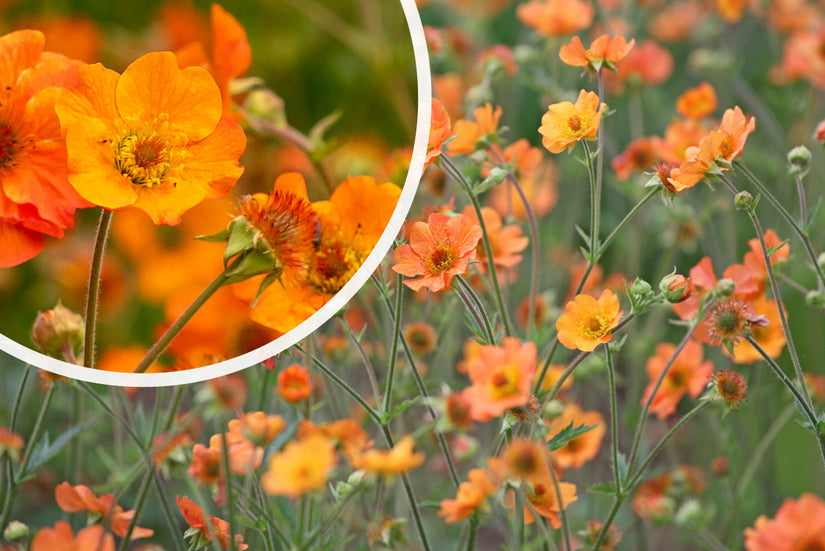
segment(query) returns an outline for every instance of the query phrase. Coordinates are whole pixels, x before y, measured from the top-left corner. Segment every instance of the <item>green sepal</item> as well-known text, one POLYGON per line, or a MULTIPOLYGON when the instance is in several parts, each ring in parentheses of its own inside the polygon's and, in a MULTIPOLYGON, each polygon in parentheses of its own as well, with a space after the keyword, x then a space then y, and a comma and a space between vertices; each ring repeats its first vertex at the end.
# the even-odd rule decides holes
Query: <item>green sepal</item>
POLYGON ((256 235, 257 231, 247 219, 243 218, 235 218, 229 225, 227 229, 227 245, 224 254, 224 263, 226 267, 230 259, 238 255, 244 251, 251 250, 256 248, 256 235))
POLYGON ((204 235, 196 236, 194 239, 209 242, 219 242, 227 240, 228 233, 228 229, 224 227, 224 229, 214 234, 210 235, 204 235))
POLYGON ((262 281, 258 289, 255 297, 253 301, 250 305, 250 308, 254 308, 257 304, 264 291, 271 285, 277 281, 280 281, 281 272, 282 271, 278 270, 267 275, 262 281))
POLYGON ((266 274, 276 274, 276 278, 280 276, 281 268, 271 254, 265 254, 255 250, 251 250, 242 255, 231 265, 226 268, 225 273, 227 277, 225 285, 227 285, 243 281, 257 275, 266 274))

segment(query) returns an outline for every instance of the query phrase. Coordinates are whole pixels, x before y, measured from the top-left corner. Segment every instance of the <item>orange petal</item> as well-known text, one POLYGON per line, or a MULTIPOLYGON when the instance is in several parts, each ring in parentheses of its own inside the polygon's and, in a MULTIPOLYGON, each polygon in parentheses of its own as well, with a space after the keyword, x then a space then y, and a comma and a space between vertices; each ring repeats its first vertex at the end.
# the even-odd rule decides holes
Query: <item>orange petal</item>
POLYGON ((219 79, 228 81, 241 75, 248 69, 251 63, 251 48, 247 39, 247 35, 243 27, 232 15, 227 12, 218 4, 211 4, 211 21, 213 40, 213 48, 212 57, 214 66, 219 79))
POLYGON ((573 66, 585 66, 589 63, 590 59, 585 49, 581 40, 578 36, 574 36, 572 39, 570 44, 562 45, 559 52, 560 59, 566 64, 573 66))
POLYGON ((72 90, 62 90, 56 100, 55 109, 65 132, 70 125, 82 118, 91 117, 107 120, 115 120, 120 119, 115 102, 115 91, 120 75, 98 63, 83 67, 79 70, 77 86, 72 90))
POLYGON ((42 32, 34 30, 20 30, 0 36, 0 82, 13 84, 24 70, 35 65, 40 59, 45 43, 45 38, 42 32))
POLYGON ((2 243, 2 247, 0 247, 0 268, 6 268, 18 265, 32 258, 41 252, 44 247, 44 239, 41 233, 25 229, 13 224, 0 220, 0 243, 2 243))
POLYGON ((180 175, 182 182, 189 181, 196 181, 208 186, 207 198, 223 197, 242 175, 244 168, 237 162, 246 147, 246 136, 238 124, 224 117, 220 121, 211 134, 199 141, 189 145, 185 169, 180 175))

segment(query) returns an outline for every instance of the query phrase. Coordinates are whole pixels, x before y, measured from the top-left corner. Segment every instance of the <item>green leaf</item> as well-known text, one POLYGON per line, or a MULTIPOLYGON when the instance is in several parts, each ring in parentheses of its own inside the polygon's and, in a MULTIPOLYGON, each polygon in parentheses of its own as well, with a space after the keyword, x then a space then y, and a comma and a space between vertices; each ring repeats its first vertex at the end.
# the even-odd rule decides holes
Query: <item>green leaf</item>
POLYGON ((308 137, 313 144, 319 144, 323 142, 324 136, 329 128, 341 118, 342 114, 341 110, 337 110, 325 117, 315 124, 309 132, 308 137))
POLYGON ((228 231, 226 227, 224 229, 215 234, 209 235, 200 235, 195 237, 194 239, 209 242, 217 242, 226 241, 228 235, 228 231))
POLYGON ((397 415, 405 410, 417 402, 420 396, 416 396, 415 398, 408 400, 397 406, 390 412, 382 415, 382 422, 386 424, 391 420, 397 415))
POLYGON ((240 259, 232 268, 227 270, 226 274, 228 277, 225 285, 240 282, 257 275, 272 273, 278 273, 280 276, 280 270, 276 264, 273 257, 253 250, 244 255, 240 259))
POLYGON ((614 485, 611 483, 598 483, 588 488, 587 492, 589 493, 609 495, 615 495, 616 493, 614 485))
POLYGON ((228 228, 227 245, 224 254, 224 263, 227 264, 229 260, 246 250, 254 249, 255 245, 255 229, 246 219, 236 219, 231 222, 228 228))
POLYGON ((582 228, 577 225, 574 225, 575 229, 579 235, 585 243, 589 244, 590 240, 589 236, 582 228))
POLYGON ((559 449, 563 447, 572 440, 590 431, 602 423, 597 423, 593 425, 586 425, 583 423, 577 427, 574 427, 572 420, 569 425, 563 429, 549 440, 547 444, 551 451, 559 449))
POLYGON ((509 172, 506 170, 496 166, 492 168, 488 176, 482 181, 473 186, 473 194, 478 196, 493 187, 501 183, 509 176, 509 172))
POLYGON ((94 418, 91 418, 84 422, 69 428, 64 431, 57 437, 53 443, 50 443, 48 433, 44 434, 42 438, 35 447, 32 453, 25 472, 20 474, 23 476, 33 473, 63 449, 68 444, 70 440, 84 429, 92 424, 94 418))

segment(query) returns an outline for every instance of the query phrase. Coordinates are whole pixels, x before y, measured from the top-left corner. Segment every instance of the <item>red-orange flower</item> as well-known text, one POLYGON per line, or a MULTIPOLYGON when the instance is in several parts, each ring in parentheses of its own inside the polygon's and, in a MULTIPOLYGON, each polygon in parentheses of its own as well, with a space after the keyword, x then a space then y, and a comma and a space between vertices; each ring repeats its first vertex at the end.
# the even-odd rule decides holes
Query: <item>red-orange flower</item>
POLYGON ((592 3, 581 0, 532 0, 532 1, 519 5, 516 13, 521 22, 534 29, 540 34, 547 37, 567 35, 590 27, 592 22, 595 9, 592 3))
POLYGON ((112 534, 106 533, 101 525, 89 526, 79 531, 76 538, 70 524, 64 521, 57 521, 53 528, 46 527, 39 530, 35 535, 31 544, 31 551, 115 551, 115 543, 112 534))
POLYGON ((19 458, 19 454, 23 448, 24 442, 21 436, 11 431, 6 426, 0 426, 0 457, 8 453, 12 458, 17 459, 19 458))
POLYGON ((623 313, 620 309, 618 297, 611 290, 604 290, 598 299, 586 294, 579 294, 565 305, 564 313, 559 318, 556 323, 559 342, 567 348, 585 351, 593 351, 599 344, 609 342, 612 337, 611 331, 619 322, 623 313))
POLYGON ((467 272, 469 261, 476 259, 476 248, 482 235, 482 229, 466 217, 460 214, 450 218, 440 213, 432 213, 426 222, 416 222, 410 233, 410 243, 399 246, 395 251, 396 265, 392 266, 395 272, 411 277, 422 276, 403 282, 415 292, 425 287, 434 292, 449 288, 453 277, 467 272))
POLYGON ((463 395, 471 405, 471 416, 475 421, 485 422, 501 415, 508 409, 526 405, 530 396, 530 386, 536 371, 536 345, 530 342, 521 343, 514 336, 503 339, 501 346, 481 346, 478 359, 469 360, 468 373, 473 385, 464 389, 463 395))
POLYGON ((594 410, 584 411, 577 404, 571 403, 565 406, 562 414, 551 422, 547 435, 547 440, 549 440, 572 423, 575 428, 583 424, 594 427, 587 432, 571 440, 564 446, 551 452, 554 464, 561 468, 578 468, 596 456, 600 448, 606 429, 603 417, 599 412, 594 410))
MULTIPOLYGON (((497 211, 490 207, 482 207, 481 211, 493 255, 494 265, 498 268, 511 268, 517 265, 522 259, 522 255, 518 254, 526 248, 529 242, 528 238, 524 236, 520 227, 514 224, 504 225, 502 218, 497 211)), ((477 247, 477 258, 480 263, 477 268, 485 274, 487 269, 485 248, 480 243, 477 247)), ((462 213, 477 225, 478 221, 474 208, 469 204, 462 213)))
MULTIPOLYGON (((198 530, 205 539, 210 542, 216 537, 221 548, 230 549, 229 532, 229 523, 223 519, 210 515, 210 525, 207 524, 203 511, 200 507, 185 496, 181 500, 181 496, 177 496, 176 501, 183 516, 189 526, 198 530)), ((243 543, 243 536, 236 533, 234 547, 242 551, 248 548, 248 545, 243 543)))
POLYGON ((676 100, 676 108, 678 113, 685 117, 693 119, 700 119, 712 115, 716 108, 718 103, 716 93, 712 85, 707 82, 702 82, 697 86, 687 90, 676 100))
POLYGON ((277 392, 283 399, 289 402, 294 403, 307 399, 312 394, 312 386, 310 376, 308 370, 300 364, 293 364, 281 371, 278 376, 277 384, 277 392))
POLYGON ((543 136, 542 145, 552 153, 560 153, 583 139, 595 139, 602 113, 606 107, 605 103, 599 104, 599 99, 597 93, 581 90, 575 104, 568 102, 563 102, 550 105, 542 118, 542 123, 539 132, 543 136))
POLYGON ((460 484, 455 499, 445 499, 441 501, 439 515, 444 518, 444 523, 453 523, 458 522, 468 517, 485 503, 487 498, 495 493, 498 486, 485 469, 477 469, 469 470, 467 481, 460 484))
MULTIPOLYGON (((679 402, 686 393, 695 398, 701 393, 708 381, 713 370, 713 363, 709 360, 703 361, 703 350, 702 345, 690 339, 671 364, 666 375, 656 393, 651 404, 649 411, 656 414, 659 418, 663 419, 675 412, 679 402)), ((644 392, 642 404, 646 403, 652 392, 655 384, 676 349, 675 345, 668 343, 661 343, 656 346, 655 355, 647 360, 646 369, 650 382, 644 392)))
MULTIPOLYGON (((113 533, 124 538, 135 515, 135 510, 125 511, 121 506, 117 505, 113 494, 106 494, 98 497, 85 485, 72 486, 67 482, 63 482, 55 488, 55 498, 59 507, 67 512, 88 511, 97 515, 108 522, 113 533)), ((154 531, 151 529, 135 526, 132 532, 132 539, 146 538, 153 535, 154 531)))
POLYGON ((70 88, 76 85, 79 63, 43 51, 45 39, 40 31, 24 30, 0 36, 0 147, 0 268, 15 266, 39 254, 44 248, 44 235, 62 238, 66 229, 74 226, 74 210, 88 205, 69 184, 66 160, 66 151, 54 110, 54 86, 70 88))
POLYGON ((572 38, 571 43, 561 46, 559 56, 564 63, 572 66, 585 67, 594 72, 599 72, 603 66, 614 70, 614 64, 622 60, 634 46, 635 38, 628 43, 622 35, 614 37, 604 34, 594 40, 589 48, 585 49, 581 40, 577 35, 572 38))
POLYGON ((456 135, 455 139, 448 144, 448 149, 451 154, 457 154, 472 153, 478 146, 479 140, 496 132, 500 118, 502 114, 502 108, 499 106, 493 107, 489 102, 484 105, 475 109, 473 114, 474 121, 462 119, 455 122, 453 129, 456 135))
POLYGON ((181 70, 171 52, 157 52, 144 55, 126 68, 122 75, 96 64, 81 68, 77 88, 58 97, 56 108, 66 138, 70 183, 87 200, 108 209, 119 209, 132 206, 145 211, 156 224, 176 225, 185 211, 206 199, 224 196, 244 171, 237 161, 245 147, 245 135, 237 124, 222 117, 220 91, 211 76, 201 67, 191 67, 181 70))
POLYGON ((825 549, 825 502, 815 494, 805 493, 798 500, 788 498, 778 510, 774 518, 770 519, 763 515, 757 518, 753 528, 746 528, 744 532, 745 538, 744 546, 747 551, 777 551, 820 550, 825 549))
POLYGON ((424 169, 431 165, 442 152, 443 142, 452 136, 450 118, 444 106, 438 99, 432 99, 431 123, 424 169))

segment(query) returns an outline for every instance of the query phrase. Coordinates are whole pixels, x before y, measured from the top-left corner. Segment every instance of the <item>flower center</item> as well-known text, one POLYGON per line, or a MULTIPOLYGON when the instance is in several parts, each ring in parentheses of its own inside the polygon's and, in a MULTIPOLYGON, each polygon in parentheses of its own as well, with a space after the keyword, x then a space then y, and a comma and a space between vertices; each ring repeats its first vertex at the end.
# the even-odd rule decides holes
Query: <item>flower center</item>
POLYGON ((436 275, 450 270, 456 263, 458 259, 453 248, 448 241, 436 245, 429 251, 425 261, 425 265, 429 274, 436 275))
POLYGON ((580 131, 582 127, 582 121, 579 115, 575 114, 568 118, 567 125, 570 130, 575 133, 580 131))
POLYGON ((607 318, 603 314, 597 313, 584 321, 582 330, 585 336, 590 339, 599 339, 605 335, 609 328, 609 323, 607 318))
POLYGON ((494 400, 499 400, 519 393, 518 382, 518 367, 508 364, 498 368, 492 375, 490 379, 490 391, 494 400))
POLYGON ((727 159, 731 158, 734 152, 734 140, 732 136, 726 135, 722 141, 720 147, 721 157, 727 159))
POLYGON ((115 144, 115 165, 122 175, 130 179, 134 185, 152 187, 161 183, 171 165, 170 159, 169 144, 165 140, 154 134, 129 134, 115 144))
POLYGON ((307 279, 309 284, 323 294, 335 294, 349 281, 361 265, 365 255, 364 251, 352 243, 344 243, 343 234, 339 231, 323 234, 313 257, 307 279))
POLYGON ((18 148, 16 136, 8 124, 2 123, 0 126, 0 169, 6 168, 10 166, 14 163, 14 158, 18 148))

